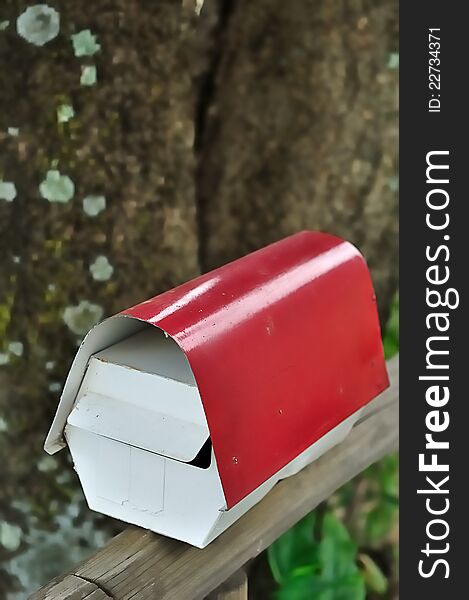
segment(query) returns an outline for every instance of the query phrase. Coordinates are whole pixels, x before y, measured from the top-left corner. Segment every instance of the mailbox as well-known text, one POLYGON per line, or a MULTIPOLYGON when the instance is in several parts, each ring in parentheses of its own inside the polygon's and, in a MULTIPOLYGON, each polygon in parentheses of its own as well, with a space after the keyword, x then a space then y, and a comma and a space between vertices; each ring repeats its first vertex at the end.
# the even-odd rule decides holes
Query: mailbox
POLYGON ((90 509, 203 548, 268 493, 279 480, 294 474, 346 437, 366 405, 388 386, 375 299, 368 269, 362 256, 352 244, 324 233, 302 232, 273 244, 113 316, 94 327, 85 338, 72 365, 45 447, 51 454, 68 445, 90 509))

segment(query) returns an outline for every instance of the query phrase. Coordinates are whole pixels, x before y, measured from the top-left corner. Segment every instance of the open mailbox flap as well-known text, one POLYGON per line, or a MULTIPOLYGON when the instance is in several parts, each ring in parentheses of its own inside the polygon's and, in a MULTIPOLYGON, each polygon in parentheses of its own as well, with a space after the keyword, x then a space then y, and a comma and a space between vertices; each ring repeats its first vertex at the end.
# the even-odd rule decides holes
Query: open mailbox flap
POLYGON ((173 340, 165 336, 163 332, 153 327, 148 328, 95 354, 91 357, 73 409, 67 419, 68 425, 120 442, 183 462, 192 462, 209 438, 209 431, 200 396, 186 357, 173 340))

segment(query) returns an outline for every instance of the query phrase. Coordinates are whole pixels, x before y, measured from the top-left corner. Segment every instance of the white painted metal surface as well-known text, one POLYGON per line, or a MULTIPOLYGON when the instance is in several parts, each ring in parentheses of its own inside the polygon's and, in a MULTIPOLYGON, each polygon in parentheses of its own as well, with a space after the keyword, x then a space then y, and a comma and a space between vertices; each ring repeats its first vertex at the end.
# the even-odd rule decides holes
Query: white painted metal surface
POLYGON ((130 317, 116 316, 99 325, 87 336, 72 366, 55 419, 45 445, 47 452, 54 453, 63 446, 63 433, 70 449, 89 507, 94 510, 200 547, 204 547, 265 496, 279 480, 292 475, 346 437, 363 410, 358 411, 329 432, 231 509, 226 510, 226 503, 213 449, 210 464, 202 468, 191 463, 209 436, 209 432, 199 393, 186 357, 173 340, 158 328, 144 326, 130 317))
POLYGON ((189 462, 194 459, 209 436, 209 432, 200 396, 188 364, 183 354, 171 338, 165 338, 161 331, 154 328, 148 328, 92 356, 78 394, 76 403, 67 420, 68 424, 84 429, 99 435, 178 460, 189 462))

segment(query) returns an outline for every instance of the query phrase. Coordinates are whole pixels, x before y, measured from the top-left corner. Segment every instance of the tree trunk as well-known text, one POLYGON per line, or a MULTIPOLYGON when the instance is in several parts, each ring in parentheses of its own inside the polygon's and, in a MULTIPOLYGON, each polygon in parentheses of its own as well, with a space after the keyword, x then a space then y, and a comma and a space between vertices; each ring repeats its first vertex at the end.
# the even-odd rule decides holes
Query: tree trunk
MULTIPOLYGON (((76 490, 76 480, 65 481, 66 453, 59 453, 57 460, 44 460, 42 446, 69 364, 85 331, 98 319, 177 284, 199 273, 303 228, 328 230, 353 240, 370 262, 383 318, 397 286, 396 107, 397 71, 388 67, 390 55, 395 49, 397 14, 392 0, 307 1, 283 2, 276 0, 206 0, 199 17, 200 2, 165 0, 96 0, 92 3, 61 0, 48 0, 60 15, 60 34, 42 46, 33 45, 16 32, 16 19, 33 2, 4 0, 0 10, 0 44, 0 182, 14 184, 15 198, 0 199, 0 456, 0 561, 26 554, 35 516, 41 527, 57 527, 57 516, 76 490), (42 182, 56 170, 74 184, 73 198, 49 201, 42 182), (93 55, 75 56, 70 35, 90 28, 101 48, 93 55), (95 65, 98 71, 95 85, 81 85, 82 68, 95 65), (57 109, 72 105, 75 115, 66 122, 58 122, 57 109)), ((0 575, 0 590, 14 584, 0 575)))
POLYGON ((390 0, 345 0, 338 2, 327 0, 287 2, 280 0, 240 0, 231 4, 217 37, 217 61, 206 88, 209 101, 203 112, 197 187, 201 226, 202 267, 209 269, 301 229, 320 229, 345 237, 357 245, 370 262, 382 318, 386 317, 391 299, 397 285, 397 117, 397 73, 394 59, 397 43, 397 4, 390 0))
POLYGON ((0 433, 1 476, 0 497, 0 520, 22 543, 7 539, 7 547, 0 545, 0 558, 26 551, 32 513, 46 526, 57 526, 57 500, 67 504, 77 485, 75 478, 64 483, 59 476, 72 471, 64 453, 57 454, 57 461, 45 461, 42 447, 69 364, 86 329, 102 316, 109 315, 198 274, 193 145, 196 92, 192 80, 202 55, 197 48, 194 23, 197 15, 173 1, 111 0, 50 2, 60 14, 60 34, 40 48, 17 36, 15 20, 31 2, 8 2, 0 7, 0 20, 10 19, 10 26, 0 33, 0 108, 1 154, 0 179, 16 184, 17 197, 11 202, 0 201, 0 253, 2 257, 0 315, 3 360, 9 363, 1 367, 0 414, 5 431, 0 433), (49 170, 56 170, 73 181, 76 193, 69 202, 50 202, 42 197, 39 187, 49 170), (70 35, 88 28, 96 35, 101 48, 94 56, 75 57, 70 35), (97 83, 91 86, 80 85, 81 67, 93 64, 97 66, 97 83), (66 123, 57 123, 57 108, 64 104, 73 106, 76 115, 66 123), (105 196, 106 208, 93 216, 102 205, 94 199, 85 211, 84 197, 105 196), (18 136, 7 134, 8 128, 19 128, 18 136))

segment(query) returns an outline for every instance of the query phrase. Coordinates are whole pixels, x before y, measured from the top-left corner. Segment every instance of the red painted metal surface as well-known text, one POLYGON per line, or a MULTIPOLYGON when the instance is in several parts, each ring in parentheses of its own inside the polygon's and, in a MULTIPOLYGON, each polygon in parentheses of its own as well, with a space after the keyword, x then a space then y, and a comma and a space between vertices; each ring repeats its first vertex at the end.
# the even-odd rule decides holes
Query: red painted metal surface
POLYGON ((326 433, 385 389, 388 385, 374 294, 367 266, 361 255, 350 243, 323 233, 303 232, 280 241, 124 311, 124 313, 160 327, 175 339, 187 356, 201 394, 228 508, 233 506, 326 433))

